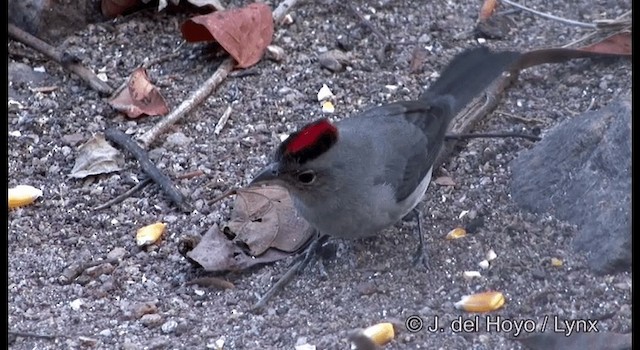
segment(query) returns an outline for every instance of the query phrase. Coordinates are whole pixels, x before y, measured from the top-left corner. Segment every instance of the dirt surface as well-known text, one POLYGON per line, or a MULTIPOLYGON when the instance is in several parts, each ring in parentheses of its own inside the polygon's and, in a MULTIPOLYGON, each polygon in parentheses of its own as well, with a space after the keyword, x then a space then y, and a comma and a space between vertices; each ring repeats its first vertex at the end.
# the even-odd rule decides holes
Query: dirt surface
MULTIPOLYGON (((473 315, 453 308, 462 295, 488 290, 502 291, 508 299, 504 308, 489 315, 515 321, 553 319, 563 320, 596 319, 599 331, 631 332, 631 273, 595 277, 586 267, 584 257, 570 252, 576 229, 547 215, 532 215, 519 211, 509 198, 509 161, 534 143, 518 139, 472 139, 438 171, 456 181, 456 187, 431 185, 423 204, 423 227, 431 256, 429 272, 413 268, 410 257, 416 247, 415 222, 402 223, 369 240, 350 242, 336 240, 323 263, 327 277, 316 263, 271 301, 262 315, 250 311, 257 298, 287 269, 290 260, 223 276, 236 285, 233 289, 221 290, 186 284, 204 274, 179 255, 178 244, 184 236, 203 234, 210 226, 228 221, 231 201, 209 205, 211 200, 231 187, 248 184, 279 141, 279 137, 322 114, 315 95, 324 83, 337 95, 336 120, 379 103, 415 98, 454 55, 477 42, 471 35, 480 2, 353 1, 393 45, 383 65, 374 58, 382 41, 334 1, 302 1, 291 13, 295 22, 276 31, 274 43, 284 49, 288 57, 281 63, 264 60, 254 67, 255 75, 228 78, 196 111, 156 142, 149 153, 153 161, 172 178, 199 169, 206 175, 175 181, 197 209, 191 214, 180 213, 154 185, 121 203, 99 212, 92 209, 126 191, 144 176, 135 160, 128 156, 124 171, 80 180, 69 178, 80 143, 111 126, 139 135, 160 120, 156 117, 129 120, 117 114, 95 92, 43 56, 9 40, 9 61, 46 69, 45 79, 33 84, 13 83, 9 95, 23 106, 9 105, 8 187, 25 183, 45 190, 38 204, 8 212, 8 330, 56 336, 52 339, 12 337, 11 349, 89 348, 112 349, 141 349, 214 348, 222 338, 225 349, 293 349, 296 344, 310 343, 320 349, 348 349, 348 332, 389 319, 400 324, 396 338, 385 349, 520 349, 520 343, 510 340, 513 332, 453 333, 447 323, 457 318, 472 319, 473 315), (318 65, 318 54, 336 47, 338 41, 351 47, 351 68, 341 73, 329 73, 318 65), (94 269, 88 277, 70 284, 59 283, 61 274, 70 263, 86 263, 106 258, 125 255, 117 262, 94 269), (160 220, 168 223, 168 231, 160 243, 142 250, 135 243, 135 229, 160 220), (430 323, 439 316, 444 332, 408 332, 401 324, 413 314, 430 323), (499 255, 480 279, 463 280, 462 271, 475 270, 489 248, 499 255), (409 61, 417 42, 431 50, 420 73, 409 74, 409 61), (229 104, 234 104, 231 118, 219 136, 212 135, 215 124, 229 104), (457 225, 469 228, 474 232, 461 240, 447 241, 442 237, 457 225), (58 86, 54 92, 35 92, 29 87, 58 86), (552 256, 563 260, 564 266, 554 267, 549 263, 552 256)), ((112 86, 119 86, 138 64, 176 51, 180 55, 153 65, 147 71, 174 108, 214 72, 219 61, 206 44, 182 44, 178 26, 189 14, 146 11, 87 28, 66 39, 66 47, 93 70, 106 73, 112 86)), ((477 131, 543 131, 590 108, 597 110, 631 89, 631 60, 580 60, 565 64, 537 67, 524 72, 477 131)), ((516 11, 509 15, 511 30, 503 39, 486 42, 491 47, 523 50, 568 44, 589 31, 516 11)), ((631 9, 631 1, 585 0, 566 2, 531 0, 526 4, 558 16, 583 21, 616 17, 631 9)))

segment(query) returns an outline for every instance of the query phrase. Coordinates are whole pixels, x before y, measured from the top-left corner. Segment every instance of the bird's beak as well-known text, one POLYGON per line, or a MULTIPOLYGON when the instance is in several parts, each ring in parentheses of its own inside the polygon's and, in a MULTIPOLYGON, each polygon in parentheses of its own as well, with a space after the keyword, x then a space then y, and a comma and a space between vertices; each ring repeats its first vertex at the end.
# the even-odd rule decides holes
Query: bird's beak
POLYGON ((249 185, 253 185, 257 184, 262 183, 272 182, 279 179, 279 170, 278 172, 279 164, 277 163, 271 163, 258 173, 258 175, 251 181, 249 185))

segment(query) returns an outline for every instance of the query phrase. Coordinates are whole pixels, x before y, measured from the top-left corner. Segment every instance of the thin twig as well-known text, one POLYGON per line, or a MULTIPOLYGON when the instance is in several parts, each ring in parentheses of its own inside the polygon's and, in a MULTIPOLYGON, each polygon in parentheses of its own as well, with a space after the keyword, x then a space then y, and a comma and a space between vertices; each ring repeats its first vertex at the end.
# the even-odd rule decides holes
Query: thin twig
POLYGON ((99 78, 89 69, 80 64, 78 59, 66 52, 62 52, 40 39, 24 31, 10 22, 8 25, 8 32, 10 37, 27 45, 51 59, 55 62, 59 64, 64 68, 74 73, 83 80, 93 89, 103 94, 108 95, 113 92, 113 88, 99 78))
MULTIPOLYGON (((174 110, 139 138, 145 148, 148 148, 152 142, 156 140, 159 135, 165 132, 168 128, 193 110, 197 106, 201 104, 213 91, 217 86, 221 84, 233 69, 236 63, 232 57, 227 57, 220 65, 211 77, 205 81, 201 87, 193 93, 188 99, 184 101, 174 110)), ((286 14, 297 2, 297 0, 285 0, 273 11, 272 15, 276 24, 280 24, 286 14)))
POLYGON ((64 337, 64 335, 54 335, 40 334, 28 332, 14 331, 9 330, 8 333, 10 335, 26 338, 34 338, 41 339, 54 340, 57 338, 64 337))
POLYGON ((102 260, 98 260, 82 263, 74 262, 67 266, 62 272, 58 280, 61 284, 66 285, 71 283, 86 270, 93 267, 108 263, 111 264, 117 264, 119 259, 104 259, 102 260))
POLYGON ((467 133, 465 134, 447 134, 445 137, 446 140, 456 140, 476 138, 506 138, 510 137, 521 138, 534 141, 540 141, 541 139, 540 137, 532 135, 520 133, 467 133))
POLYGON ((200 105, 227 76, 232 70, 236 63, 232 57, 227 57, 220 65, 213 75, 204 82, 201 87, 194 92, 174 110, 139 138, 145 148, 149 148, 152 142, 156 140, 158 136, 165 132, 171 126, 181 119, 194 109, 196 106, 200 105))
POLYGON ((593 37, 601 34, 605 31, 616 30, 623 30, 626 28, 631 26, 630 20, 622 20, 631 14, 631 10, 619 16, 613 20, 597 20, 593 22, 596 24, 598 30, 590 32, 581 37, 580 38, 562 46, 562 48, 567 48, 572 47, 593 37))
POLYGON ((230 105, 229 105, 217 123, 214 129, 214 134, 217 135, 220 133, 228 120, 231 114, 232 110, 232 106, 230 105))
POLYGON ((192 210, 185 197, 173 186, 172 181, 153 164, 143 149, 127 135, 116 129, 107 129, 105 132, 106 139, 116 143, 131 153, 138 161, 141 167, 150 178, 154 180, 176 205, 182 212, 191 212, 192 210))
POLYGON ((124 193, 113 199, 112 199, 105 203, 94 208, 95 211, 104 209, 121 202, 128 198, 135 193, 139 191, 152 182, 152 178, 146 178, 124 193))
POLYGON ((184 173, 176 176, 175 178, 178 179, 189 179, 200 176, 204 175, 204 171, 203 171, 199 169, 197 170, 196 170, 184 173))
POLYGON ((353 6, 350 1, 344 3, 347 8, 360 20, 362 24, 374 33, 375 36, 379 39, 383 46, 375 53, 379 62, 385 62, 385 54, 389 48, 391 44, 384 34, 379 30, 353 6))
POLYGON ((141 67, 145 68, 145 69, 150 67, 151 66, 180 56, 181 52, 177 51, 184 45, 185 41, 183 41, 170 53, 147 60, 141 64, 141 67))
POLYGON ((498 110, 496 110, 495 113, 500 114, 515 120, 526 123, 543 124, 544 122, 543 120, 536 118, 526 118, 513 114, 498 110))
POLYGON ((228 190, 219 196, 210 201, 208 204, 211 205, 229 196, 237 194, 237 188, 233 188, 229 190, 228 190))
POLYGON ((541 12, 508 0, 500 0, 504 3, 522 9, 522 10, 530 12, 539 16, 545 18, 561 22, 567 24, 587 28, 596 29, 597 25, 593 23, 589 23, 581 22, 564 18, 549 14, 541 12))

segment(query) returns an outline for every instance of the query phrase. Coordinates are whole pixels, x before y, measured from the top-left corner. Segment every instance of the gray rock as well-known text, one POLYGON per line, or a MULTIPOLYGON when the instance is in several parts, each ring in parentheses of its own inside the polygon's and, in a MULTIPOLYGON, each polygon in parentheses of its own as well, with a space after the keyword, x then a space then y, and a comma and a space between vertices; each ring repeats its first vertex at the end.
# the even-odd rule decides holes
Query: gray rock
POLYGON ((42 82, 48 77, 47 73, 40 72, 32 70, 34 69, 26 64, 18 62, 11 62, 8 64, 8 68, 7 72, 9 81, 15 84, 37 84, 42 82))
POLYGON ((578 225, 579 231, 573 242, 574 249, 587 253, 590 268, 597 273, 613 273, 630 269, 631 265, 631 97, 627 96, 598 111, 592 111, 570 119, 554 128, 533 148, 524 152, 511 163, 513 177, 511 193, 513 198, 523 209, 538 213, 552 213, 558 218, 578 225))

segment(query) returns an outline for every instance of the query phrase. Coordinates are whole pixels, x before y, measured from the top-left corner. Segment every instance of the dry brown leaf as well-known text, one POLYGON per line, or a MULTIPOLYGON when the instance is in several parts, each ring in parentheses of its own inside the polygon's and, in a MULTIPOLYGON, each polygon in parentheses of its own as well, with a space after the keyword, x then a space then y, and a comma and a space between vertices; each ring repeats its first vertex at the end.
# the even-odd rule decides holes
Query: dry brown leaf
POLYGON ((583 47, 579 48, 580 50, 598 53, 619 55, 626 56, 632 56, 632 40, 630 32, 621 32, 610 36, 596 43, 583 47))
POLYGON ((280 186, 265 186, 257 188, 238 189, 231 220, 225 228, 225 233, 229 232, 235 235, 235 240, 245 243, 253 256, 258 256, 273 248, 289 253, 296 252, 308 241, 312 234, 309 224, 305 220, 298 216, 288 192, 280 186))
POLYGON ((425 48, 420 45, 416 45, 412 53, 411 59, 409 65, 409 72, 412 74, 420 73, 423 69, 423 67, 427 59, 429 52, 425 48))
POLYGON ((101 10, 103 15, 109 18, 112 18, 124 13, 128 10, 137 6, 141 4, 139 0, 101 0, 101 10))
POLYGON ((187 285, 191 285, 196 284, 203 287, 213 287, 221 289, 231 289, 235 288, 234 284, 221 278, 213 276, 202 277, 196 278, 186 283, 187 285))
POLYGON ((102 134, 97 134, 89 140, 78 149, 79 153, 72 170, 69 176, 75 178, 83 178, 88 176, 108 173, 121 170, 124 163, 124 158, 120 151, 111 146, 105 139, 102 134))
POLYGON ((217 226, 211 228, 192 250, 185 252, 187 256, 208 271, 216 272, 223 271, 238 271, 259 264, 268 263, 282 259, 298 251, 308 243, 313 236, 313 232, 308 223, 298 216, 287 191, 278 186, 253 187, 235 190, 236 196, 231 220, 222 232, 217 226))
POLYGON ((441 186, 455 186, 456 184, 454 180, 451 177, 447 176, 442 176, 435 179, 434 182, 435 183, 441 186))
POLYGON ((484 21, 488 19, 494 12, 497 6, 497 0, 485 0, 480 10, 479 14, 478 21, 484 21))
POLYGON ((261 59, 267 46, 271 43, 274 29, 272 13, 268 5, 260 3, 254 3, 242 8, 219 11, 204 15, 194 17, 184 22, 181 27, 183 37, 189 42, 216 41, 237 61, 237 67, 244 68, 254 65, 261 59))
POLYGON ((291 254, 272 249, 268 250, 265 254, 257 257, 253 257, 246 253, 240 246, 236 244, 222 233, 217 225, 213 225, 192 250, 186 253, 187 256, 204 268, 204 270, 212 272, 233 271, 240 271, 255 265, 267 263, 283 259, 291 254))
POLYGON ((170 111, 165 100, 159 91, 149 80, 145 69, 141 67, 133 71, 127 84, 127 88, 123 89, 116 97, 109 101, 110 105, 119 111, 124 112, 129 118, 136 118, 144 114, 149 115, 164 115, 170 111))

